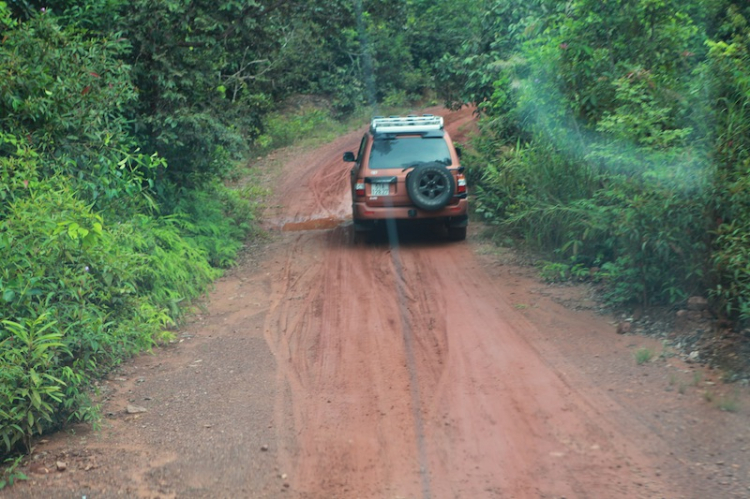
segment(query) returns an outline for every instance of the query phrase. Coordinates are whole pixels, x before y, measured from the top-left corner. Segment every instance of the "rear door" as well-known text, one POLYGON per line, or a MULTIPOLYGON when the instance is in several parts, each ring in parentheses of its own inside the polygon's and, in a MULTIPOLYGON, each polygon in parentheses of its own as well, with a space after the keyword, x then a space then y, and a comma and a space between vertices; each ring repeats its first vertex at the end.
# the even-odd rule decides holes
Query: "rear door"
POLYGON ((392 135, 388 134, 376 135, 369 149, 364 153, 368 154, 367 169, 362 171, 363 176, 366 184, 367 204, 374 207, 382 207, 393 206, 400 207, 413 205, 406 188, 406 177, 413 168, 421 164, 436 162, 448 167, 452 162, 450 150, 441 134, 414 134, 392 135))

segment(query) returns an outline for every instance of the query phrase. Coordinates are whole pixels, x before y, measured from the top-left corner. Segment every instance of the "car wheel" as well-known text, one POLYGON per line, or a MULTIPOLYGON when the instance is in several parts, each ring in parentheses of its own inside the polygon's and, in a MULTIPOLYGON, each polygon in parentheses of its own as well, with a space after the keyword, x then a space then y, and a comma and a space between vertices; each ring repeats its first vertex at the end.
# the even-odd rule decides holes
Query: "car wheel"
POLYGON ((425 210, 432 211, 439 210, 445 207, 454 194, 455 190, 455 184, 453 176, 444 166, 438 163, 430 163, 418 166, 407 176, 406 183, 407 191, 413 203, 418 207, 425 210))
POLYGON ((467 231, 467 227, 448 227, 448 238, 453 241, 460 241, 466 239, 467 231))

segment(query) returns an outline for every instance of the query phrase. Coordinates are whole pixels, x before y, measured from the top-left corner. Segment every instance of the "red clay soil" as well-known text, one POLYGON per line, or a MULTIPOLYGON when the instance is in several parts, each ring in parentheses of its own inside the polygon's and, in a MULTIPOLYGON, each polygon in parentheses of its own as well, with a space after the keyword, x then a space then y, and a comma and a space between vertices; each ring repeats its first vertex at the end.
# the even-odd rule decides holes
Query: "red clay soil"
MULTIPOLYGON (((357 149, 360 131, 313 150, 290 149, 252 165, 248 173, 275 183, 275 201, 266 212, 270 239, 248 253, 246 261, 219 281, 205 309, 176 334, 180 341, 129 362, 101 385, 104 419, 99 433, 82 425, 38 441, 32 459, 23 467, 30 479, 0 493, 3 497, 282 498, 317 499, 344 498, 750 498, 750 473, 747 388, 718 383, 718 373, 681 363, 656 341, 632 335, 618 335, 612 317, 596 314, 586 287, 549 287, 535 280, 534 269, 513 263, 512 255, 483 242, 474 223, 465 242, 450 242, 433 230, 406 226, 354 244, 349 223, 349 167, 341 158, 343 151, 357 149), (643 347, 656 354, 653 360, 638 365, 633 353, 643 347)), ((473 129, 473 113, 432 110, 446 116, 448 130, 459 140, 473 129)))

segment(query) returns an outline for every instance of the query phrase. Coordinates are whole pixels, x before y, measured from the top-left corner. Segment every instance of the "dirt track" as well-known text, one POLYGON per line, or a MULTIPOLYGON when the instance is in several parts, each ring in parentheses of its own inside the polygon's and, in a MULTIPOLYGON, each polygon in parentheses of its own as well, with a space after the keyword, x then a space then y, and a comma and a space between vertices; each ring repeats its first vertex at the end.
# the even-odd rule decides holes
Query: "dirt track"
MULTIPOLYGON (((353 244, 346 220, 349 212, 348 165, 341 161, 341 152, 358 148, 359 131, 311 152, 285 158, 268 223, 273 235, 262 255, 247 262, 219 282, 207 310, 179 333, 180 343, 134 361, 104 385, 106 418, 100 435, 79 426, 76 432, 48 437, 38 445, 31 480, 8 491, 8 497, 284 497, 306 499, 343 498, 618 498, 745 497, 749 470, 741 442, 748 438, 745 412, 726 414, 702 404, 693 385, 686 395, 668 391, 667 376, 690 376, 687 367, 674 364, 636 366, 631 355, 634 345, 656 346, 648 340, 616 335, 608 318, 564 308, 519 268, 477 253, 477 242, 450 243, 434 232, 404 227, 364 244, 353 244), (695 475, 697 461, 702 474, 708 465, 734 470, 725 486, 695 475), (148 412, 127 415, 127 405, 143 406, 148 412), (67 471, 54 471, 55 461, 65 461, 67 471), (723 457, 712 445, 719 445, 730 457, 723 457)), ((454 138, 470 128, 470 111, 448 114, 447 125, 454 138)))

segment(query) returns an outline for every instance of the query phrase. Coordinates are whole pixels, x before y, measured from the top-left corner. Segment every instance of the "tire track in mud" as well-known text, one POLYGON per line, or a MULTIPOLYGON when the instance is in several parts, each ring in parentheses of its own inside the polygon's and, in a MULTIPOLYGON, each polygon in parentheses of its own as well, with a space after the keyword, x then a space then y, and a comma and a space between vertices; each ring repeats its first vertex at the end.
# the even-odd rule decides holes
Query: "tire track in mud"
POLYGON ((423 499, 430 499, 432 495, 425 443, 424 423, 421 408, 421 400, 419 378, 415 359, 414 336, 407 301, 407 289, 402 261, 400 255, 398 237, 395 222, 389 221, 387 225, 390 248, 390 253, 394 269, 396 285, 396 295, 399 306, 399 313, 401 321, 401 327, 409 376, 410 391, 416 439, 419 469, 420 469, 423 499))
POLYGON ((278 378, 277 422, 286 420, 293 431, 284 434, 284 424, 278 424, 279 435, 286 446, 281 460, 301 498, 367 497, 614 497, 659 497, 659 485, 644 480, 637 464, 644 458, 621 436, 605 411, 591 403, 565 381, 565 376, 547 363, 522 335, 534 329, 501 296, 498 288, 477 270, 470 254, 462 245, 416 243, 394 248, 378 243, 352 250, 344 228, 290 235, 283 246, 287 252, 283 273, 275 281, 272 304, 266 327, 267 339, 278 359, 278 378))
POLYGON ((631 443, 621 437, 606 411, 591 403, 565 381, 564 376, 548 363, 523 335, 539 335, 503 298, 503 291, 473 269, 473 258, 459 247, 435 246, 403 251, 404 269, 414 268, 420 279, 412 282, 422 290, 418 294, 427 302, 411 305, 415 336, 422 334, 428 338, 418 344, 425 349, 417 357, 424 404, 422 408, 433 488, 443 497, 605 497, 659 497, 659 486, 644 479, 642 470, 635 463, 644 459, 631 443), (424 328, 436 315, 442 315, 438 328, 424 328), (445 337, 435 338, 436 331, 445 337))
POLYGON ((346 497, 353 491, 363 497, 385 497, 381 488, 386 485, 398 490, 413 489, 413 482, 418 483, 419 467, 414 464, 415 435, 410 423, 413 411, 409 398, 403 396, 410 388, 404 357, 392 269, 389 252, 381 248, 366 248, 370 263, 365 267, 354 265, 348 254, 348 235, 343 228, 328 232, 306 233, 285 246, 288 253, 284 273, 276 279, 266 327, 267 340, 278 362, 277 391, 286 395, 276 400, 276 420, 292 419, 293 435, 280 435, 287 446, 281 459, 290 470, 295 488, 304 497, 346 497), (315 264, 305 269, 296 269, 294 256, 301 247, 314 255, 315 264), (298 300, 298 292, 307 294, 298 300), (395 438, 399 445, 388 443, 395 438))

